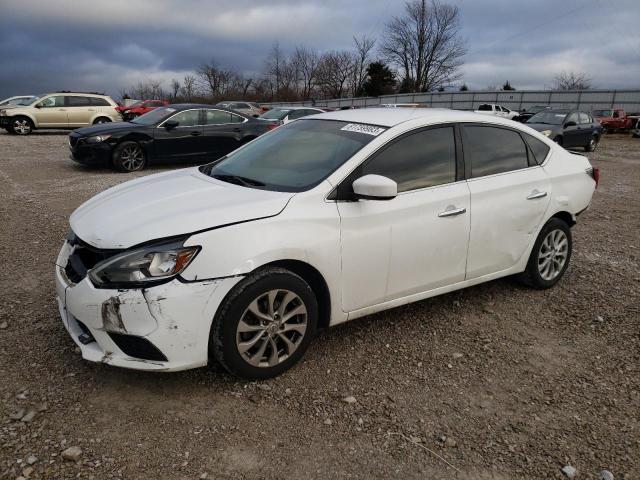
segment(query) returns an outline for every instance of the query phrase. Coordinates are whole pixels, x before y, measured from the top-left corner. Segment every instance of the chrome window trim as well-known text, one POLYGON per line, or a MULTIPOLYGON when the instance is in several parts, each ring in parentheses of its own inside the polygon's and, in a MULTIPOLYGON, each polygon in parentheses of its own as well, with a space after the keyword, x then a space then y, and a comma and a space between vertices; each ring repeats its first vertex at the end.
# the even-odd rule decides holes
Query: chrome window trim
POLYGON ((173 118, 178 115, 184 112, 197 110, 202 111, 213 110, 238 116, 238 117, 243 118, 243 122, 233 122, 221 124, 202 124, 190 126, 179 126, 175 128, 191 128, 212 126, 233 125, 240 125, 246 123, 249 119, 235 113, 217 109, 213 108, 191 108, 193 109, 188 109, 177 112, 161 122, 156 128, 161 128, 165 123, 173 118))

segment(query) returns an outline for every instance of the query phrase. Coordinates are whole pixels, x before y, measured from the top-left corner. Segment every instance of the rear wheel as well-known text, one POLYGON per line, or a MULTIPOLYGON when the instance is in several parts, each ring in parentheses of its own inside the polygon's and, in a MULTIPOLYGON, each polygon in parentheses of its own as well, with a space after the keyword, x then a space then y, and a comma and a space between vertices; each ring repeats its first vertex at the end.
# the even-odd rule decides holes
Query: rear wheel
POLYGON ((599 139, 597 135, 593 135, 590 140, 589 142, 584 148, 586 152, 591 152, 595 151, 599 142, 599 139))
POLYGON ((569 264, 572 251, 572 239, 570 227, 563 220, 554 217, 549 220, 542 229, 534 245, 525 271, 521 277, 524 283, 536 289, 544 289, 552 287, 562 278, 569 264))
POLYGON ((118 145, 113 152, 112 162, 115 169, 122 172, 132 172, 142 170, 146 164, 146 158, 143 149, 137 142, 131 141, 125 141, 118 145))
POLYGON ((112 121, 108 118, 106 117, 98 117, 98 118, 94 120, 93 125, 109 123, 112 121))
POLYGON ((277 376, 291 367, 302 357, 315 333, 317 324, 318 312, 317 301, 315 295, 307 283, 300 276, 281 268, 265 268, 240 282, 222 303, 214 320, 211 332, 210 349, 220 364, 231 373, 240 377, 257 379, 277 376))
POLYGON ((28 135, 32 132, 34 127, 32 121, 27 117, 16 117, 11 120, 10 127, 10 131, 18 135, 28 135))

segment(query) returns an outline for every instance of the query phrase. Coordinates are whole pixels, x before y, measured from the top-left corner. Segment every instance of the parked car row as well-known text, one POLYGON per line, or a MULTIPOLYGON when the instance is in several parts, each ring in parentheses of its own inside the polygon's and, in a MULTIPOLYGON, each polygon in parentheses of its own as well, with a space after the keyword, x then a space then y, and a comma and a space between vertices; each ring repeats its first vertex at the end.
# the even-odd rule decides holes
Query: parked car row
MULTIPOLYGON (((127 123, 89 127, 70 134, 73 156, 92 156, 102 150, 105 162, 115 155, 118 167, 130 172, 161 155, 199 155, 210 141, 226 145, 213 156, 229 154, 203 166, 146 176, 109 189, 80 206, 70 217, 71 230, 54 264, 57 299, 63 323, 86 360, 135 369, 167 371, 201 367, 215 359, 232 374, 247 378, 267 378, 280 374, 298 362, 319 330, 362 316, 506 276, 517 275, 531 288, 550 288, 562 278, 570 262, 572 250, 571 226, 589 206, 600 175, 585 156, 569 152, 552 141, 560 134, 568 142, 565 131, 543 135, 522 124, 502 118, 444 109, 379 108, 330 112, 309 116, 278 126, 224 108, 207 105, 174 105, 154 110, 127 123)), ((569 128, 574 112, 561 114, 549 111, 530 125, 569 128)))

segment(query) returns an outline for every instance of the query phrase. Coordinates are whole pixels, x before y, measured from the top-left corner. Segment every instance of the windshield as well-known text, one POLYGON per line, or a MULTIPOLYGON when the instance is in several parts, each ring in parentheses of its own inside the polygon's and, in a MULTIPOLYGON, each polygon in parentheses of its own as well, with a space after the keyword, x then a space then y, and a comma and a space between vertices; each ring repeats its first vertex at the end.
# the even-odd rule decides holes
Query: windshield
POLYGON ((259 118, 271 120, 281 120, 292 110, 288 109, 273 109, 266 112, 262 115, 259 118))
POLYGON ((163 107, 165 108, 157 108, 130 121, 132 123, 134 123, 149 126, 158 124, 169 116, 176 112, 176 108, 163 107))
POLYGON ((593 113, 594 116, 599 117, 613 117, 613 111, 611 110, 594 110, 593 113))
POLYGON ((527 110, 531 113, 537 113, 542 111, 549 110, 549 107, 545 106, 538 106, 536 105, 527 110))
POLYGON ((564 120, 568 113, 557 112, 543 111, 532 116, 526 123, 539 124, 548 124, 557 125, 562 124, 564 120))
POLYGON ((296 192, 307 190, 318 184, 357 152, 386 129, 368 125, 326 120, 299 120, 277 129, 256 139, 246 146, 215 163, 201 167, 201 172, 217 179, 250 187, 275 191, 296 192))

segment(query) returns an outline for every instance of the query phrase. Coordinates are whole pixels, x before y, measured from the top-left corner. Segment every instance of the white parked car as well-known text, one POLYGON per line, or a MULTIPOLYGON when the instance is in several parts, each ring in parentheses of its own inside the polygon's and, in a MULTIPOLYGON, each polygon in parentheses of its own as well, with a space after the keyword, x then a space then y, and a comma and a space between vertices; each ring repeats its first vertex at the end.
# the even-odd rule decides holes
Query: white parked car
POLYGON ((533 288, 549 288, 561 279, 569 263, 572 249, 571 226, 590 203, 599 174, 584 156, 568 152, 529 127, 502 119, 451 110, 382 108, 332 112, 301 119, 263 135, 213 164, 152 175, 115 186, 82 204, 70 217, 71 231, 58 256, 55 269, 58 302, 63 322, 86 360, 143 370, 176 370, 205 366, 213 357, 231 372, 242 377, 265 378, 280 374, 299 360, 317 331, 361 316, 517 273, 533 288))
POLYGON ((475 112, 476 113, 492 115, 509 119, 513 119, 519 115, 519 112, 509 109, 500 105, 490 104, 481 104, 475 112))
POLYGON ((283 125, 300 118, 317 114, 324 113, 324 110, 315 107, 283 106, 275 107, 258 117, 259 119, 271 122, 279 125, 283 125))

